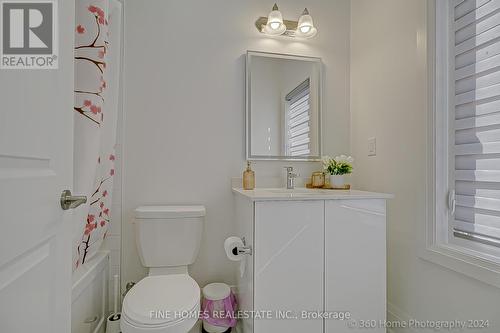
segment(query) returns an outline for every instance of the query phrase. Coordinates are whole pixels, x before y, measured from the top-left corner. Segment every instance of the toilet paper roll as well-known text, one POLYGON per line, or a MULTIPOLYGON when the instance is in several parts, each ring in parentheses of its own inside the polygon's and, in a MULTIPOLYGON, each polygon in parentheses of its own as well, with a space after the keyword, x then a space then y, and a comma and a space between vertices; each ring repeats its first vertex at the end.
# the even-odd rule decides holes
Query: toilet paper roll
POLYGON ((225 240, 224 244, 224 248, 227 256, 231 261, 240 261, 244 258, 244 254, 237 254, 236 249, 244 246, 243 242, 240 237, 236 237, 232 236, 234 237, 229 237, 225 240))
POLYGON ((243 278, 245 274, 246 268, 246 260, 248 259, 244 258, 241 262, 240 260, 240 265, 239 270, 240 274, 240 278, 243 278))

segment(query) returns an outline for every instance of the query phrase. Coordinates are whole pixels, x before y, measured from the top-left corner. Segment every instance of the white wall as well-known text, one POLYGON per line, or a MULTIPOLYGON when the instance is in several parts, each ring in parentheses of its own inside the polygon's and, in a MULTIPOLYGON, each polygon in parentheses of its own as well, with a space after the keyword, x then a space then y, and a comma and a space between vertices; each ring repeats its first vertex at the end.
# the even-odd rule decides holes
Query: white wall
MULTIPOLYGON (((240 176, 244 168, 245 52, 249 50, 285 53, 322 57, 325 69, 324 120, 326 125, 325 152, 331 154, 349 151, 349 0, 291 0, 279 4, 285 18, 296 19, 307 5, 319 30, 317 37, 306 42, 281 38, 264 37, 255 29, 254 22, 259 16, 268 14, 274 2, 261 0, 203 1, 125 0, 125 102, 122 251, 122 281, 139 280, 145 273, 137 256, 132 223, 134 207, 144 204, 200 203, 207 206, 206 225, 200 253, 190 272, 201 285, 211 281, 225 281, 232 283, 231 264, 226 260, 223 248, 223 240, 233 233, 234 222, 233 199, 230 189, 230 177, 240 176)), ((309 176, 310 172, 318 168, 318 164, 300 163, 260 162, 255 165, 257 178, 281 175, 283 165, 293 164, 303 176, 309 176)))
POLYGON ((488 285, 420 259, 417 255, 417 234, 419 226, 425 223, 426 177, 427 156, 426 127, 428 114, 427 103, 427 78, 425 38, 426 26, 426 0, 357 0, 351 2, 351 73, 352 151, 356 159, 355 170, 356 185, 364 189, 394 193, 397 197, 388 203, 388 298, 391 315, 422 320, 489 319, 491 325, 489 329, 478 330, 482 332, 500 332, 500 289, 488 285), (373 136, 377 138, 377 157, 367 157, 367 139, 373 136))

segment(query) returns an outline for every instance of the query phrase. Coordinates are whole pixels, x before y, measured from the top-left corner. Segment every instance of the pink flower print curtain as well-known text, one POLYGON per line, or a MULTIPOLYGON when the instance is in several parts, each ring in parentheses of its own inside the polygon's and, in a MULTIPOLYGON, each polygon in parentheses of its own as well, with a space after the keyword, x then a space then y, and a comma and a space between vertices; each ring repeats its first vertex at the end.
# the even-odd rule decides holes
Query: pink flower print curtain
POLYGON ((115 173, 115 151, 119 101, 120 72, 121 60, 121 4, 115 0, 110 0, 108 11, 108 45, 105 56, 107 65, 105 72, 104 80, 101 84, 104 91, 105 100, 103 121, 101 119, 100 152, 97 163, 97 167, 92 194, 89 200, 90 206, 79 251, 81 263, 96 254, 102 244, 109 226, 111 215, 113 180, 115 173), (94 221, 90 222, 93 217, 94 221))
POLYGON ((75 211, 77 222, 74 231, 73 269, 84 263, 98 251, 106 234, 111 216, 112 190, 115 171, 115 151, 118 110, 121 38, 121 4, 116 0, 76 0, 75 53, 75 110, 74 129, 75 134, 74 153, 74 193, 86 193, 88 201, 84 208, 75 211))

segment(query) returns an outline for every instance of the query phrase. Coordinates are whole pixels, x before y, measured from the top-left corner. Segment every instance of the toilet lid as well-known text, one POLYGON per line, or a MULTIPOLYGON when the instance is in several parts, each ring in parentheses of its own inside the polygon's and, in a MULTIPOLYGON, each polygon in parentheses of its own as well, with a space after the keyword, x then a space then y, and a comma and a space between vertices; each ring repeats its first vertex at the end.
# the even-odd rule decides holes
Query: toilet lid
MULTIPOLYGON (((200 301, 200 290, 198 285, 188 274, 173 274, 175 275, 149 276, 143 279, 134 286, 126 295, 123 302, 123 314, 130 320, 140 325, 151 325, 155 326, 185 320, 182 316, 189 315, 181 312, 191 312, 200 301)), ((196 314, 188 314, 191 316, 196 314)))

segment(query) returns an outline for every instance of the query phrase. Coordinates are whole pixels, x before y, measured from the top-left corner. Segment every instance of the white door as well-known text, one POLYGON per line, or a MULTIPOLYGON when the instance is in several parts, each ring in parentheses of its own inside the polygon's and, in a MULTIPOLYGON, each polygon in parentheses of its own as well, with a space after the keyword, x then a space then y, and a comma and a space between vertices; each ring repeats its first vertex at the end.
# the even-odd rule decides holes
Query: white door
POLYGON ((70 331, 71 281, 71 211, 62 211, 59 198, 63 189, 71 189, 73 166, 73 59, 74 1, 59 1, 59 70, 0 70, 0 332, 5 333, 65 333, 70 331))
POLYGON ((254 293, 254 311, 271 311, 271 318, 267 318, 267 314, 254 320, 254 332, 323 333, 323 320, 315 315, 321 313, 324 307, 324 235, 324 201, 270 201, 270 202, 255 202, 254 293))

